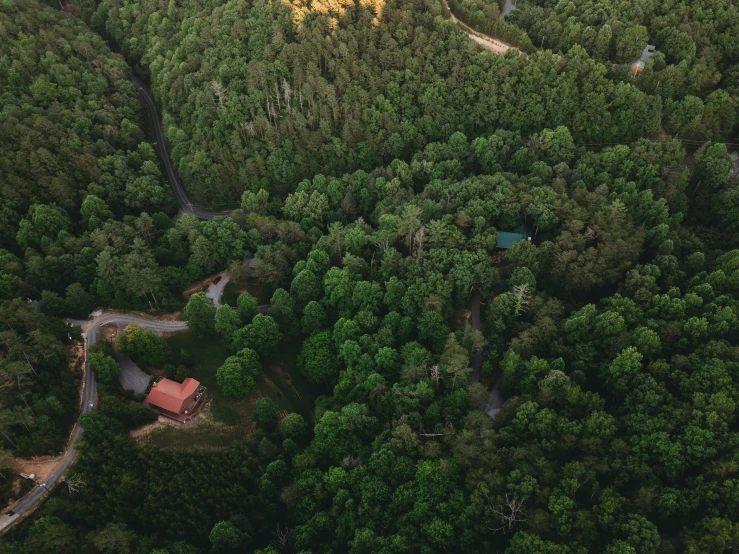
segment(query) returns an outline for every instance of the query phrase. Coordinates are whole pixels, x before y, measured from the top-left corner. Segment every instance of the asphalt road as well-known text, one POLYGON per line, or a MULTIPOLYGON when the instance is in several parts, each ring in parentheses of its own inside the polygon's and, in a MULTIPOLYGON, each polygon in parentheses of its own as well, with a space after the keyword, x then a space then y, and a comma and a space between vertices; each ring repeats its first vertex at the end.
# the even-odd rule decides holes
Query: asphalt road
POLYGON ((169 147, 163 135, 160 117, 155 104, 145 83, 136 76, 132 76, 131 80, 137 88, 141 96, 147 105, 149 116, 153 124, 157 141, 157 147, 162 161, 164 165, 167 176, 176 198, 183 212, 191 214, 200 219, 211 219, 217 216, 225 216, 230 215, 231 211, 223 211, 215 212, 201 209, 191 203, 187 196, 185 189, 173 164, 171 159, 169 147))
MULTIPOLYGON (((31 511, 58 482, 62 476, 75 460, 75 444, 83 430, 76 424, 71 435, 68 448, 57 466, 47 478, 42 481, 11 508, 13 515, 6 513, 0 516, 0 533, 3 533, 19 519, 31 511)), ((179 332, 188 330, 187 322, 181 321, 157 321, 142 316, 130 314, 108 313, 92 319, 84 335, 87 349, 96 343, 97 333, 100 327, 109 324, 116 324, 120 327, 133 323, 155 332, 179 332)), ((97 406, 97 383, 93 372, 86 358, 81 413, 83 414, 93 411, 97 406)), ((87 323, 79 321, 70 322, 74 324, 87 323)))

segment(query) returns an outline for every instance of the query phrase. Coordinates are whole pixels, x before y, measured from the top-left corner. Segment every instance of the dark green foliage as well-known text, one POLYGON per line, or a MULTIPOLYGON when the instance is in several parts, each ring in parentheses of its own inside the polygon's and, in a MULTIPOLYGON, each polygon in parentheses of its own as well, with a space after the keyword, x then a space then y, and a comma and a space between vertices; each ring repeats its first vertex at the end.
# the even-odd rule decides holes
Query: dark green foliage
MULTIPOLYGON (((221 388, 251 406, 259 431, 224 448, 163 449, 134 442, 128 432, 155 419, 153 410, 116 395, 113 354, 103 342, 88 352, 103 390, 99 411, 80 417, 83 433, 75 469, 88 485, 76 495, 62 490, 44 502, 37 519, 8 537, 8 552, 212 552, 322 552, 693 553, 737 548, 737 403, 739 399, 739 197, 731 147, 698 141, 729 138, 735 126, 739 76, 736 47, 737 9, 729 2, 523 1, 504 22, 492 0, 453 1, 453 8, 468 24, 522 45, 531 55, 483 53, 446 15, 443 1, 282 1, 75 2, 78 18, 23 0, 0 5, 0 137, 0 201, 0 421, 2 478, 13 475, 11 456, 60 451, 79 399, 64 349, 77 333, 49 316, 84 316, 97 305, 124 309, 179 310, 182 290, 224 268, 269 306, 268 316, 250 294, 217 310, 202 292, 192 296, 183 313, 194 333, 219 339, 235 352, 216 373, 221 388), (140 107, 125 66, 80 20, 107 36, 150 81, 177 169, 202 207, 243 207, 229 216, 200 221, 186 213, 175 219, 152 145, 144 141, 140 107), (628 67, 649 40, 658 50, 639 79, 631 79, 628 67), (527 225, 532 238, 499 250, 500 233, 527 225), (304 376, 321 394, 312 406, 302 398, 304 376), (271 400, 255 393, 263 369, 271 400), (25 298, 36 298, 49 317, 35 314, 25 298), (506 401, 494 412, 493 386, 506 401)), ((120 349, 156 366, 170 359, 157 336, 132 327, 118 337, 120 349)), ((187 369, 164 364, 165 374, 181 381, 187 369)))
POLYGON ((243 533, 236 528, 230 521, 222 521, 215 524, 209 535, 209 540, 213 548, 211 552, 218 553, 233 553, 241 551, 246 541, 243 533))
POLYGON ((305 420, 300 414, 294 413, 290 413, 284 417, 280 425, 280 433, 287 439, 292 439, 296 440, 300 439, 305 432, 306 428, 305 420))
POLYGON ((252 418, 256 423, 258 427, 266 431, 272 431, 275 427, 277 423, 278 413, 278 407, 274 402, 267 398, 261 398, 256 402, 252 418))
POLYGON ((101 402, 100 413, 121 423, 124 428, 129 431, 150 423, 157 421, 157 413, 148 406, 138 403, 125 403, 115 397, 104 397, 101 402))
POLYGON ((234 351, 246 348, 256 351, 261 357, 264 360, 273 354, 282 338, 282 334, 277 323, 272 317, 261 314, 256 315, 250 324, 242 328, 234 335, 233 342, 234 351))
POLYGON ((109 384, 114 383, 120 373, 120 368, 114 357, 98 352, 90 352, 88 356, 88 360, 91 366, 96 373, 97 377, 102 383, 109 384))
POLYGON ((304 343, 298 360, 298 364, 302 373, 310 380, 315 383, 330 383, 336 376, 338 372, 338 363, 334 354, 334 350, 331 341, 331 335, 329 331, 324 331, 311 335, 304 343))
POLYGON ((60 321, 35 312, 30 304, 19 299, 0 303, 0 378, 4 384, 0 392, 0 440, 3 448, 21 457, 60 453, 66 442, 69 430, 79 410, 79 398, 78 394, 79 374, 70 367, 74 358, 67 356, 71 338, 79 338, 78 333, 70 333, 71 329, 60 321))
MULTIPOLYGON (((603 77, 603 69, 590 61, 582 50, 567 56, 498 57, 477 54, 480 48, 451 23, 441 18, 441 3, 363 2, 357 5, 320 3, 310 7, 299 2, 250 5, 240 2, 228 9, 216 2, 200 14, 203 5, 189 2, 170 10, 164 3, 137 7, 129 0, 106 0, 90 15, 93 29, 107 32, 121 46, 132 65, 160 58, 164 65, 151 71, 153 93, 171 119, 168 135, 174 156, 195 198, 209 198, 237 205, 245 188, 283 195, 294 191, 294 184, 317 174, 336 175, 404 158, 436 141, 446 141, 457 129, 470 134, 499 126, 528 133, 577 120, 576 139, 596 142, 634 138, 659 131, 659 101, 634 90, 620 88, 603 77), (214 41, 206 53, 196 54, 205 28, 214 41), (183 24, 199 12, 202 27, 183 24), (223 64, 224 72, 215 77, 208 69, 223 64), (194 89, 181 86, 186 79, 193 79, 194 89), (354 94, 355 83, 361 82, 363 94, 354 94), (337 48, 325 48, 326 37, 337 48), (169 23, 163 27, 157 23, 165 17, 169 23), (506 89, 504 95, 487 91, 506 89), (220 55, 228 50, 228 62, 220 55), (282 38, 272 40, 274 31, 282 38)), ((369 214, 373 208, 358 178, 349 195, 313 182, 286 204, 288 217, 306 226, 323 224, 331 209, 327 202, 341 202, 356 215, 369 214)), ((502 22, 497 26, 528 44, 524 33, 502 22)))

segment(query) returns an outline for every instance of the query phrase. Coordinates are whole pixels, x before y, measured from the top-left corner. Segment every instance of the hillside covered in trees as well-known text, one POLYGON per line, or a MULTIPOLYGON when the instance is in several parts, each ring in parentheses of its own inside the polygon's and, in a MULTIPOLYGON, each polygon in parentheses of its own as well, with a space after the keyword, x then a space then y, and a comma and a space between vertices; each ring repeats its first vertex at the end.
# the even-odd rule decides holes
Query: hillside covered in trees
MULTIPOLYGON (((739 167, 734 151, 738 100, 735 2, 699 2, 690 6, 656 0, 640 12, 630 3, 523 1, 504 22, 492 2, 450 1, 459 18, 482 32, 510 34, 528 53, 499 56, 483 50, 450 20, 438 0, 336 2, 249 0, 80 0, 67 6, 20 0, 0 4, 0 470, 2 499, 18 498, 13 479, 18 458, 60 452, 78 412, 77 334, 58 318, 84 318, 97 307, 182 317, 195 337, 226 353, 213 378, 219 394, 251 406, 249 432, 223 447, 165 448, 130 435, 157 415, 118 385, 114 350, 103 341, 88 353, 101 385, 99 410, 81 416, 74 486, 60 486, 30 518, 0 538, 0 553, 213 553, 499 552, 509 554, 653 554, 730 552, 739 547, 739 167), (176 167, 194 204, 232 213, 205 220, 178 213, 144 106, 130 78, 135 73, 150 83, 176 167), (286 372, 316 388, 312 406, 285 413, 259 391, 282 354, 296 351, 286 372), (259 283, 260 299, 241 289, 218 307, 202 292, 182 298, 190 283, 228 268, 234 284, 259 283), (649 41, 658 51, 638 79, 627 68, 649 41), (503 249, 500 237, 523 225, 532 236, 503 249), (493 388, 506 400, 499 412, 489 412, 493 388)), ((146 369, 182 381, 194 362, 150 332, 131 325, 118 338, 118 347, 146 369)))

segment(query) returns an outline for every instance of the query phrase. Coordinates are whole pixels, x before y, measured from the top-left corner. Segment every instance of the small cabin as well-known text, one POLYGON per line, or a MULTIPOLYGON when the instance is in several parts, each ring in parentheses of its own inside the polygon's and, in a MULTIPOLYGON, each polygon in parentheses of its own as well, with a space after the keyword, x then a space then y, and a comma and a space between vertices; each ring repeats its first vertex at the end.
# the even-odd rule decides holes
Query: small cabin
POLYGON ((640 58, 636 61, 631 64, 632 77, 640 76, 646 65, 646 64, 653 55, 656 49, 655 45, 647 45, 644 49, 640 58))
POLYGON ((531 230, 525 225, 521 225, 513 231, 497 231, 497 248, 502 249, 509 249, 517 242, 522 240, 524 241, 531 242, 531 230))

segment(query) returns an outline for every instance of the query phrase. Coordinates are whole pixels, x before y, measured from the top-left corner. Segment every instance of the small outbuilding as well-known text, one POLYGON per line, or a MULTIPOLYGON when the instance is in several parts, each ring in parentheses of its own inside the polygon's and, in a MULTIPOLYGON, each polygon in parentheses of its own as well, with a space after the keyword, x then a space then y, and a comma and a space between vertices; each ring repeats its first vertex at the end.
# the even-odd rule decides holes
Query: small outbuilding
POLYGON ((526 225, 521 225, 512 232, 502 231, 497 231, 497 247, 501 249, 510 249, 514 243, 523 240, 531 243, 531 231, 526 225))
POLYGON ((197 380, 188 377, 181 383, 160 377, 152 386, 144 402, 164 415, 182 422, 186 422, 199 412, 205 398, 206 388, 201 386, 197 380))
POLYGON ((655 45, 647 45, 644 49, 640 58, 640 59, 632 63, 631 68, 632 73, 632 77, 640 76, 646 65, 646 64, 653 55, 656 49, 655 45))

